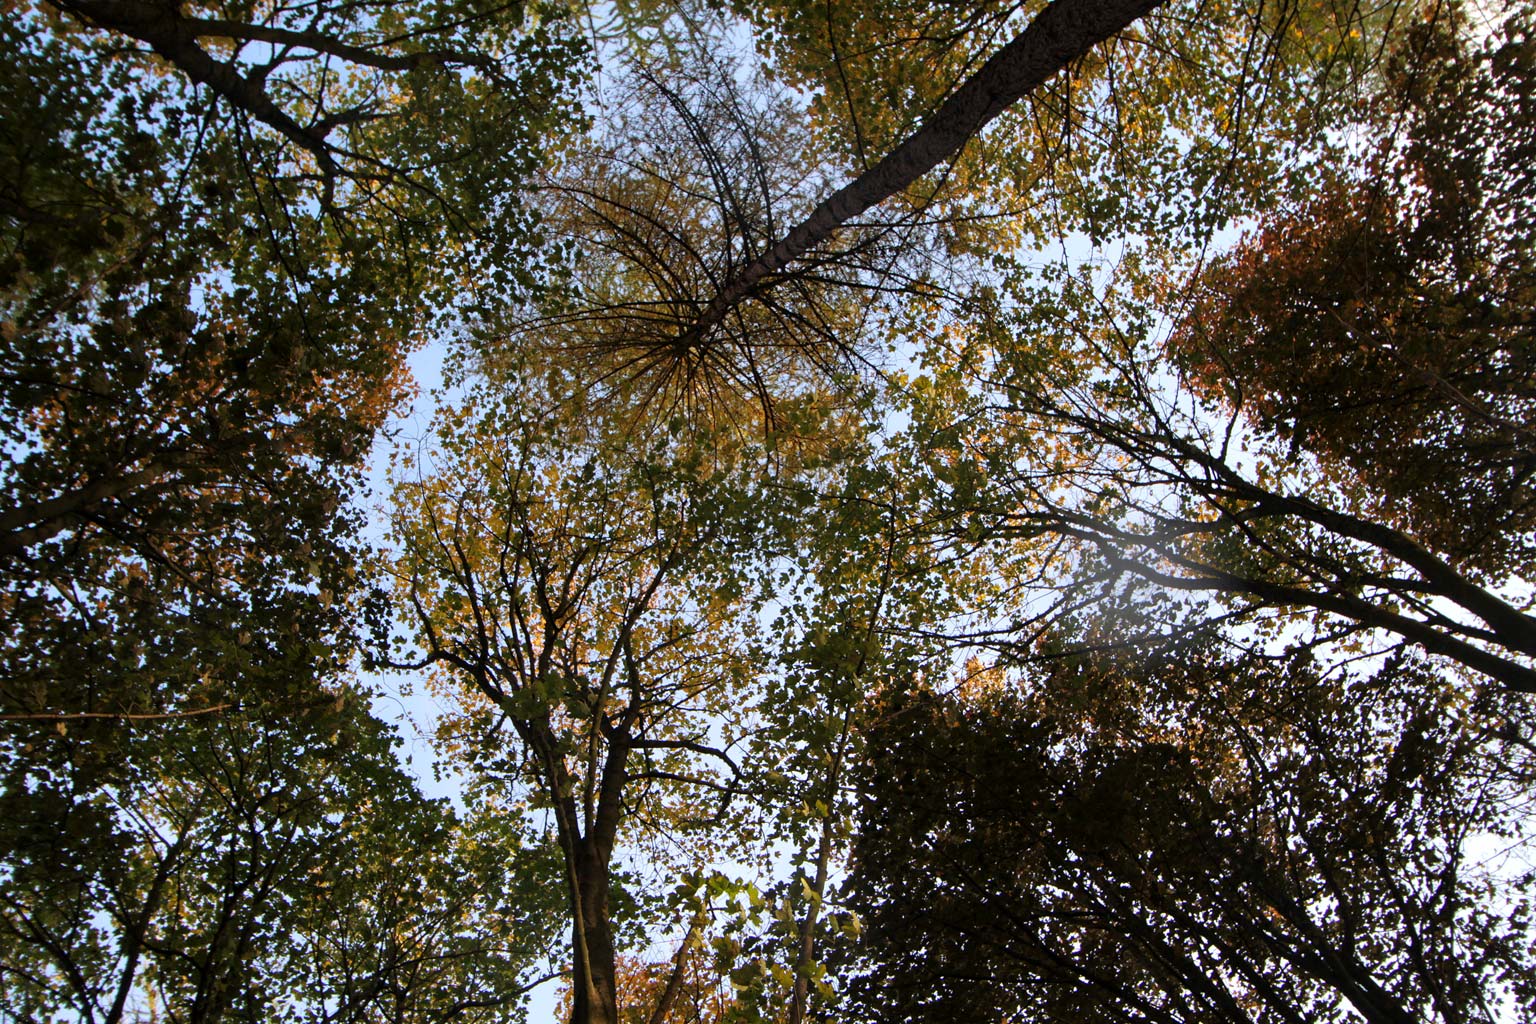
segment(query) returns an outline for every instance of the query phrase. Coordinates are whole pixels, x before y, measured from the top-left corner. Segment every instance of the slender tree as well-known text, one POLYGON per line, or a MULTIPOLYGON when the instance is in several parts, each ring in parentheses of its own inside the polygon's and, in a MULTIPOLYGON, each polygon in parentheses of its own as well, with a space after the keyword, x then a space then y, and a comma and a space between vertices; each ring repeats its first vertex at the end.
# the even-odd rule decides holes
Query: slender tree
POLYGON ((481 385, 469 407, 444 421, 437 471, 401 484, 396 532, 404 552, 397 571, 422 654, 464 710, 451 724, 450 739, 465 762, 506 781, 508 806, 544 813, 563 857, 559 873, 543 882, 565 890, 570 938, 573 1024, 617 1021, 616 871, 625 839, 674 829, 681 838, 715 821, 738 788, 730 733, 740 710, 736 703, 753 670, 743 631, 741 570, 724 563, 753 519, 750 491, 728 452, 664 432, 646 440, 570 398, 580 379, 559 364, 525 364, 524 373, 481 385))
MULTIPOLYGON (((673 304, 660 326, 667 332, 657 339, 650 330, 633 335, 620 329, 605 344, 632 358, 657 358, 659 354, 678 367, 715 360, 751 366, 761 342, 734 328, 739 311, 751 300, 773 310, 778 303, 768 295, 772 284, 802 282, 822 264, 836 264, 841 256, 830 243, 838 231, 868 209, 903 192, 956 153, 994 119, 1099 44, 1159 5, 1162 0, 1125 0, 1118 2, 1055 0, 1037 14, 1026 28, 956 89, 925 123, 873 166, 819 202, 786 232, 759 238, 746 237, 743 258, 725 266, 703 288, 682 296, 683 304, 673 304)), ((850 345, 849 339, 825 332, 817 342, 833 352, 850 345)), ((795 332, 790 332, 790 347, 795 347, 795 332)))
POLYGON ((699 344, 723 320, 731 308, 750 297, 765 279, 785 271, 792 263, 828 241, 841 225, 895 194, 905 190, 960 149, 998 115, 1099 44, 1160 5, 1161 0, 1130 0, 1095 3, 1055 0, 1038 13, 1023 32, 999 50, 943 103, 926 123, 872 167, 820 203, 804 220, 725 283, 677 342, 684 347, 699 344))

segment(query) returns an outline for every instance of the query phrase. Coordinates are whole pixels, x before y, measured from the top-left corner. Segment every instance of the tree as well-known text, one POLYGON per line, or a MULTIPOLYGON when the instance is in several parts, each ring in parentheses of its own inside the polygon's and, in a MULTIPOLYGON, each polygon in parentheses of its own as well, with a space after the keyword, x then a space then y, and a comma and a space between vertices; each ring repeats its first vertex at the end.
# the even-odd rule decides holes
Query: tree
MULTIPOLYGON (((17 712, 41 712, 30 655, 50 632, 69 635, 44 662, 111 631, 101 623, 134 616, 141 641, 160 632, 141 609, 157 607, 175 634, 196 618, 173 611, 190 603, 228 629, 229 608, 262 591, 277 606, 308 603, 306 616, 327 617, 301 590, 344 596, 352 588, 347 547, 355 525, 344 509, 375 431, 404 394, 403 359, 440 308, 453 304, 459 270, 436 258, 440 247, 474 243, 505 267, 530 246, 528 218, 502 196, 530 168, 537 136, 564 112, 548 93, 570 80, 571 48, 542 28, 519 42, 511 25, 483 37, 488 50, 470 64, 527 83, 530 107, 509 108, 487 84, 450 66, 436 72, 437 50, 380 68, 368 33, 404 32, 378 52, 415 51, 424 16, 397 5, 342 47, 350 60, 389 78, 344 84, 357 103, 333 129, 347 127, 350 185, 317 208, 318 185, 284 145, 249 127, 247 109, 167 73, 165 65, 104 34, 72 27, 44 9, 27 7, 5 25, 6 128, 1 154, 5 376, 0 379, 0 417, 5 420, 0 560, 7 591, 7 700, 17 712), (471 163, 463 136, 411 127, 431 113, 439 129, 491 117, 500 135, 477 138, 492 153, 471 163), (403 163, 394 170, 367 155, 376 146, 403 163)), ((272 59, 249 79, 320 118, 340 102, 322 39, 307 48, 271 25, 242 27, 218 18, 197 21, 208 32, 260 44, 272 59)), ((95 4, 93 18, 136 25, 186 16, 146 5, 95 4)), ((130 711, 145 695, 103 687, 75 702, 54 694, 65 711, 101 711, 103 700, 130 711)), ((327 18, 368 20, 356 8, 319 14, 313 32, 327 32, 327 18)), ((333 616, 308 634, 321 644, 340 626, 333 616)))
MULTIPOLYGON (((772 205, 760 205, 752 189, 739 190, 749 201, 738 199, 730 176, 714 169, 731 163, 705 126, 687 118, 696 108, 680 93, 653 78, 649 84, 668 101, 659 107, 678 117, 709 174, 690 178, 687 170, 659 161, 645 136, 620 140, 626 148, 599 152, 589 161, 579 156, 552 186, 554 222, 573 239, 594 243, 573 272, 572 298, 563 294, 553 312, 518 324, 512 335, 520 343, 532 342, 555 351, 605 351, 617 354, 598 363, 592 375, 600 384, 601 415, 611 415, 618 396, 667 394, 675 398, 663 407, 669 413, 687 407, 690 395, 710 392, 709 364, 712 359, 729 383, 763 391, 779 378, 754 366, 752 356, 720 355, 718 350, 679 348, 670 329, 679 322, 679 313, 696 307, 699 290, 732 280, 737 268, 754 266, 750 253, 758 239, 772 237, 763 227, 772 205), (639 367, 642 386, 619 371, 639 367)), ((517 601, 500 596, 511 589, 505 584, 487 586, 486 573, 467 568, 476 561, 504 566, 521 560, 520 547, 499 539, 528 533, 503 523, 502 517, 521 515, 527 500, 515 494, 510 497, 448 501, 453 513, 423 517, 433 526, 412 547, 429 553, 437 568, 409 570, 418 581, 439 577, 450 581, 419 611, 423 644, 430 657, 449 664, 495 702, 485 709, 487 723, 502 713, 516 726, 533 707, 507 710, 517 688, 526 690, 537 676, 522 668, 521 678, 498 666, 510 663, 499 651, 503 622, 513 622, 510 638, 516 642, 521 614, 515 611, 517 601), (461 636, 435 635, 443 616, 467 630, 461 636), (516 683, 511 690, 485 681, 498 672, 516 683), (479 554, 489 536, 492 555, 479 554)), ((581 1020, 601 1002, 608 951, 598 948, 594 966, 582 966, 590 936, 579 934, 589 924, 578 924, 573 939, 577 964, 573 985, 572 1015, 581 1020)), ((802 949, 813 932, 830 849, 825 839, 836 834, 831 810, 821 814, 822 833, 816 871, 805 879, 814 903, 796 933, 802 949)), ((768 119, 743 119, 744 109, 732 95, 701 90, 712 123, 751 120, 741 133, 750 143, 741 153, 753 158, 750 141, 768 119)), ((516 366, 523 354, 514 348, 510 358, 501 354, 513 347, 495 327, 486 335, 496 346, 479 357, 476 369, 494 379, 516 366)), ((474 433, 477 447, 489 441, 478 432, 521 434, 523 425, 471 428, 466 421, 455 420, 454 431, 460 439, 474 433)), ((524 393, 575 393, 587 401, 593 393, 562 377, 557 385, 519 385, 524 393)), ((605 914, 585 915, 579 877, 571 885, 575 919, 591 916, 590 929, 602 946, 600 922, 605 914)), ((587 839, 580 824, 561 825, 571 860, 579 859, 587 839)), ((790 972, 791 1005, 805 1012, 807 975, 798 968, 790 972)), ((766 322, 768 345, 790 318, 756 320, 732 306, 732 315, 755 328, 766 322)), ((753 183, 772 196, 777 178, 759 162, 753 183)), ((613 850, 610 830, 597 832, 596 859, 605 863, 613 850)), ((549 776, 544 791, 564 800, 557 773, 535 766, 535 777, 549 776)), ((559 577, 558 559, 549 559, 550 569, 531 570, 533 578, 559 577)), ((520 468, 510 472, 498 469, 491 477, 520 480, 529 473, 520 468)), ((591 821, 600 822, 602 801, 592 797, 591 821)), ((840 336, 835 327, 809 336, 816 341, 840 336)), ((537 748, 535 722, 523 738, 528 748, 537 748)), ((585 775, 592 781, 599 773, 590 753, 585 775)), ((598 730, 606 741, 624 740, 624 734, 598 730)), ((521 660, 536 666, 536 649, 531 646, 521 660)), ((464 474, 456 461, 451 472, 477 479, 481 471, 464 474)), ((835 792, 839 782, 835 768, 826 784, 835 792)), ((566 743, 595 751, 596 741, 566 743)), ((707 445, 710 419, 701 420, 707 445)), ((502 399, 479 399, 481 405, 495 405, 502 399)), ((608 766, 613 763, 616 751, 608 747, 608 766)), ((601 788, 596 781, 587 782, 588 792, 601 788)), ((517 456, 512 463, 521 467, 526 457, 517 456)), ((619 742, 620 767, 626 742, 619 742)), ((786 274, 792 284, 805 280, 786 274)), ((509 379, 522 380, 515 368, 509 379)), ((559 737, 542 739, 547 747, 559 737)))
POLYGON ((1024 673, 977 664, 953 693, 921 687, 888 695, 867 739, 860 827, 846 896, 867 921, 852 988, 858 1016, 873 1020, 1319 1021, 1491 1021, 1531 1012, 1530 874, 1475 852, 1530 843, 1523 805, 1533 765, 1517 699, 1487 691, 1470 695, 1426 662, 1397 658, 1368 678, 1326 672, 1310 662, 1246 659, 1204 639, 1150 654, 1120 645, 1113 627, 1067 641, 1057 659, 1024 673))
POLYGON ((674 333, 700 301, 779 232, 781 222, 809 203, 821 178, 817 160, 794 147, 806 126, 790 95, 767 82, 750 58, 735 51, 726 26, 714 15, 679 16, 684 43, 617 68, 606 80, 602 100, 612 117, 600 123, 543 177, 531 202, 554 249, 567 253, 561 286, 491 314, 479 337, 481 372, 494 376, 502 351, 528 343, 589 366, 590 395, 614 409, 626 401, 640 420, 700 419, 707 423, 737 422, 747 432, 793 432, 793 404, 826 388, 813 370, 838 336, 857 333, 859 311, 840 285, 856 284, 859 271, 889 252, 875 245, 820 266, 765 303, 732 317, 739 346, 729 349, 679 352, 674 333))
POLYGON ((1513 686, 1536 690, 1526 584, 1524 36, 1467 57, 1456 18, 1419 25, 1417 8, 1326 0, 768 4, 752 8, 759 58, 728 53, 742 32, 694 6, 619 3, 588 18, 605 74, 588 82, 592 130, 571 137, 579 18, 475 3, 165 7, 128 0, 55 0, 23 7, 6 27, 0 167, 0 432, 0 691, 12 899, 0 951, 21 1015, 439 1019, 511 1016, 526 985, 566 972, 573 1022, 703 1015, 800 1023, 842 1011, 1159 1020, 1470 1017, 1477 998, 1529 1008, 1525 920, 1496 922, 1465 836, 1517 824, 1530 747, 1514 700, 1407 652, 1414 644, 1513 686), (403 356, 433 331, 461 337, 433 440, 397 477, 391 569, 414 653, 393 652, 451 706, 437 739, 470 809, 457 818, 409 793, 373 723, 335 706, 364 619, 383 630, 385 598, 366 590, 355 498, 363 453, 407 391, 403 356), (827 968, 861 927, 835 890, 855 819, 850 777, 874 771, 850 896, 870 919, 864 966, 907 965, 911 989, 827 968), (1241 658, 1203 638, 1129 666, 1098 648, 1206 634, 1215 617, 1241 658), (927 692, 981 646, 1003 655, 954 699, 927 692), (1066 630, 1091 609, 1126 614, 1115 633, 1066 630), (1232 222, 1258 225, 1228 258, 1211 259, 1232 222), (897 888, 939 908, 934 922, 902 915, 897 888), (645 933, 666 932, 666 955, 627 957, 645 933), (1307 373, 1286 365, 1298 339, 1316 355, 1307 373), (751 880, 726 878, 724 859, 754 864, 751 880), (1475 536, 1446 527, 1464 505, 1475 536))
MULTIPOLYGON (((979 296, 947 373, 973 390, 918 414, 933 425, 964 416, 978 426, 973 435, 943 442, 958 449, 951 490, 934 501, 954 530, 987 537, 1031 560, 1042 542, 1058 541, 1075 553, 1073 568, 1042 581, 1041 587, 1064 586, 1044 602, 998 609, 1018 624, 989 636, 1021 651, 1058 609, 1127 587, 1218 595, 1233 618, 1273 609, 1281 618, 1302 609, 1319 617, 1315 643, 1372 630, 1450 658, 1519 690, 1536 688, 1528 660, 1536 651, 1532 618, 1485 567, 1519 573, 1518 459, 1453 471, 1443 461, 1433 484, 1414 484, 1405 458, 1352 444, 1348 430, 1383 430, 1406 421, 1396 400, 1346 370, 1358 343, 1334 363, 1319 361, 1338 392, 1324 391, 1317 377, 1256 376, 1293 343, 1288 323, 1322 323, 1322 339, 1341 340, 1323 294, 1287 288, 1265 306, 1256 276, 1224 308, 1235 333, 1212 341, 1211 329, 1223 323, 1187 310, 1178 254, 1153 245, 1134 248, 1115 268, 1061 265, 1034 282, 1017 263, 998 296, 979 296), (1450 529, 1423 526, 1431 509, 1448 510, 1447 490, 1473 487, 1506 480, 1467 547, 1450 529), (1161 324, 1181 326, 1172 347, 1198 365, 1189 391, 1171 384, 1161 324), (1213 410, 1203 397, 1218 389, 1234 404, 1213 410), (1495 540, 1494 521, 1512 533, 1495 540)), ((1461 423, 1469 440, 1493 430, 1513 445, 1525 412, 1517 399, 1503 400, 1492 426, 1484 401, 1443 377, 1428 406, 1419 398, 1406 410, 1431 439, 1461 423)), ((1323 248, 1302 235, 1286 258, 1309 252, 1323 261, 1289 281, 1340 283, 1323 248)), ((1452 310, 1444 334, 1428 316, 1418 337, 1451 353, 1465 330, 1452 310)), ((1500 351, 1524 345, 1519 329, 1473 334, 1500 351)), ((1403 209, 1395 222, 1430 245, 1432 224, 1403 209)), ((1392 261, 1368 248, 1348 257, 1387 275, 1392 261)), ((1469 266, 1506 250, 1495 236, 1469 266)), ((1445 449, 1456 463, 1484 442, 1445 449)), ((1519 355, 1492 361, 1514 375, 1523 361, 1519 355)), ((1520 79, 1519 61, 1500 59, 1512 82, 1520 79)), ((1367 345, 1372 363, 1393 350, 1367 345)), ((1386 288, 1379 302, 1396 303, 1402 293, 1386 288)), ((1411 40, 1399 67, 1417 61, 1411 40)))
MULTIPOLYGON (((1060 0, 1043 5, 989 4, 964 11, 900 10, 918 26, 895 46, 875 41, 904 22, 886 5, 753 5, 745 12, 762 29, 762 47, 777 56, 773 72, 815 92, 812 109, 818 134, 855 158, 857 176, 821 200, 790 229, 720 279, 673 335, 677 353, 739 345, 726 323, 745 303, 768 302, 775 285, 796 282, 844 254, 834 237, 852 227, 890 228, 892 219, 860 226, 858 216, 883 202, 898 208, 893 217, 933 218, 951 249, 988 255, 1015 247, 1023 235, 1043 242, 1055 231, 1083 230, 1098 238, 1117 228, 1165 233, 1209 228, 1235 215, 1229 193, 1252 199, 1253 187, 1295 143, 1298 126, 1313 129, 1352 87, 1362 25, 1391 25, 1397 4, 1368 14, 1327 3, 1295 2, 1272 8, 1206 3, 1149 18, 1163 2, 1086 3, 1060 0), (1004 114, 1025 141, 988 145, 981 131, 1004 114), (948 162, 940 181, 917 187, 921 178, 948 162), (1011 30, 1018 34, 991 54, 990 42, 1011 30), (870 149, 883 143, 890 152, 874 161, 870 149), (1190 22, 1207 30, 1192 39, 1190 22)), ((845 355, 856 349, 845 337, 830 346, 845 355)))
MULTIPOLYGON (((519 43, 512 25, 480 33, 484 53, 462 57, 505 91, 439 66, 445 53, 413 50, 431 31, 404 5, 389 5, 366 32, 401 31, 406 39, 368 43, 415 53, 378 60, 397 75, 364 85, 333 69, 311 67, 327 54, 323 27, 303 35, 312 45, 284 38, 290 30, 195 18, 205 30, 248 42, 263 36, 272 60, 251 74, 253 86, 300 98, 315 117, 332 110, 338 87, 364 96, 330 130, 350 125, 351 157, 375 169, 357 172, 344 210, 335 197, 320 215, 306 209, 305 173, 281 146, 249 130, 238 102, 231 111, 101 34, 72 31, 42 10, 28 10, 7 29, 9 109, 5 152, 7 409, 15 442, 42 451, 10 473, 31 487, 15 495, 0 553, 17 558, 88 516, 128 507, 119 529, 131 533, 133 498, 178 489, 166 479, 229 451, 290 466, 309 453, 331 462, 355 461, 398 390, 399 361, 425 325, 423 303, 455 303, 459 272, 428 256, 444 245, 472 243, 502 266, 488 275, 507 283, 514 256, 528 249, 528 221, 506 197, 535 157, 532 142, 562 111, 549 92, 569 80, 570 48, 541 28, 519 43), (476 140, 496 155, 465 161, 467 142, 444 129, 483 118, 504 135, 476 140), (246 415, 209 439, 196 403, 212 400, 246 415), (106 403, 108 389, 116 406, 137 397, 165 422, 158 431, 106 403), (431 115, 437 124, 428 143, 400 124, 431 115), (46 459, 81 479, 38 479, 46 459), (372 148, 387 152, 402 168, 367 157, 372 148), (504 91, 524 93, 509 109, 504 91), (98 433, 129 449, 119 454, 98 433)), ((141 25, 185 16, 148 5, 86 4, 97 18, 141 25)), ((366 68, 374 52, 357 39, 339 47, 366 68)), ((368 19, 351 9, 319 12, 317 18, 368 19)))
POLYGON ((570 108, 559 97, 575 76, 576 49, 556 23, 525 31, 507 14, 473 15, 479 58, 444 66, 430 43, 464 42, 446 9, 313 7, 250 21, 240 9, 87 4, 72 9, 92 22, 26 3, 6 14, 0 131, 0 495, 0 759, 5 765, 6 992, 18 1014, 124 1019, 155 999, 172 1016, 441 1018, 515 1003, 522 956, 464 934, 465 920, 502 913, 449 860, 451 819, 410 792, 375 724, 323 714, 350 675, 363 606, 356 497, 372 438, 408 390, 403 358, 428 329, 471 301, 457 279, 483 257, 500 268, 477 276, 494 287, 530 286, 531 218, 507 197, 570 108), (350 889, 353 905, 329 908, 311 871, 330 857, 351 871, 330 890, 350 889), (427 874, 405 886, 388 860, 412 845, 427 874), (303 129, 311 148, 250 97, 254 89, 303 129), (278 1007, 259 988, 264 977, 294 1000, 278 1007), (361 763, 335 751, 348 741, 362 744, 361 763), (344 841, 328 834, 338 823, 359 829, 344 841), (475 252, 454 263, 444 257, 461 245, 475 252))
MULTIPOLYGON (((337 514, 350 486, 342 465, 355 464, 399 387, 390 380, 399 353, 346 341, 338 331, 362 325, 346 315, 317 338, 309 312, 333 300, 356 303, 373 290, 359 281, 294 288, 244 259, 225 265, 234 278, 220 283, 204 253, 228 248, 218 240, 241 236, 246 207, 224 207, 183 217, 169 202, 199 158, 182 142, 139 131, 140 100, 153 111, 157 91, 127 92, 132 76, 106 51, 27 34, 20 23, 7 23, 7 171, 6 375, 0 385, 6 446, 2 476, 7 502, 0 551, 6 591, 6 710, 18 713, 168 710, 197 687, 190 679, 172 684, 192 623, 206 622, 226 638, 244 634, 270 654, 286 644, 271 636, 300 621, 317 641, 340 630, 337 614, 300 586, 345 593, 348 561, 340 549, 348 521, 337 514), (270 621, 244 615, 245 601, 260 592, 272 602, 270 621), (160 693, 150 671, 135 682, 132 671, 157 662, 165 670, 160 693), (126 91, 120 99, 96 87, 96 78, 126 91), (118 644, 139 644, 138 653, 102 651, 118 644), (100 676, 119 667, 118 685, 100 676), (242 575, 243 595, 229 585, 242 575)), ((381 329, 397 311, 378 311, 381 329)))
POLYGON ((1529 205, 1536 192, 1528 158, 1535 144, 1528 123, 1536 80, 1524 40, 1529 18, 1516 14, 1477 50, 1468 45, 1460 18, 1446 17, 1412 26, 1401 43, 1369 120, 1380 143, 1365 165, 1294 207, 1272 215, 1233 252, 1204 274, 1194 306, 1171 343, 1194 384, 1248 417, 1264 432, 1325 459, 1334 474, 1348 474, 1370 487, 1372 516, 1397 526, 1475 577, 1496 581, 1528 565, 1532 470, 1530 323, 1532 288, 1529 205))
POLYGON ((525 362, 475 389, 472 402, 443 421, 434 471, 400 485, 396 530, 402 552, 398 572, 423 657, 437 671, 437 684, 461 704, 448 736, 458 757, 506 788, 507 810, 545 813, 562 858, 559 876, 542 882, 565 890, 571 939, 572 1022, 616 1022, 615 862, 626 836, 699 830, 717 819, 736 790, 732 738, 740 692, 751 677, 742 573, 726 561, 750 535, 752 490, 730 450, 664 432, 645 439, 578 400, 579 377, 559 364, 525 362))
POLYGON ((245 171, 274 185, 297 186, 315 197, 339 220, 385 213, 420 244, 444 232, 465 242, 495 223, 497 204, 515 208, 515 197, 504 193, 527 168, 537 134, 550 123, 545 112, 569 77, 576 49, 560 28, 556 11, 514 2, 431 6, 393 0, 274 9, 259 16, 240 4, 206 3, 190 10, 135 0, 47 0, 50 26, 65 33, 85 26, 148 48, 136 62, 149 71, 169 68, 191 85, 214 94, 224 110, 217 116, 243 138, 245 171), (263 126, 276 140, 250 129, 251 120, 263 126))
MULTIPOLYGON (((373 435, 408 391, 403 358, 454 302, 460 268, 441 259, 441 249, 472 244, 507 268, 532 245, 529 218, 503 195, 530 169, 540 134, 568 112, 554 97, 572 77, 573 47, 548 26, 523 36, 502 17, 467 72, 417 48, 426 13, 397 5, 369 21, 356 9, 320 9, 312 26, 375 80, 339 82, 322 38, 306 49, 288 28, 200 19, 201 28, 267 51, 266 65, 246 47, 218 66, 277 96, 308 131, 349 96, 331 171, 317 178, 288 137, 251 126, 257 112, 117 37, 28 4, 4 24, 4 132, 0 139, 0 352, 7 368, 0 378, 0 495, 0 694, 9 745, 74 719, 218 713, 235 705, 310 704, 350 663, 360 603, 356 494, 373 435), (511 107, 479 74, 528 87, 511 107), (470 162, 468 132, 492 149, 470 162), (472 126, 494 114, 495 134, 472 126)), ((87 757, 112 762, 123 731, 101 728, 71 749, 88 778, 87 757)), ((97 21, 140 15, 185 26, 189 15, 158 8, 94 4, 97 21)), ((528 275, 499 271, 487 278, 506 284, 528 275)))
POLYGON ((441 803, 423 800, 395 761, 393 737, 356 706, 358 694, 341 693, 329 704, 295 714, 288 709, 256 708, 214 716, 138 723, 119 744, 120 764, 86 780, 65 747, 91 741, 90 731, 126 728, 113 721, 80 722, 5 762, 6 892, 0 912, 0 1011, 19 1019, 118 1022, 139 1019, 147 1006, 171 1021, 435 1021, 504 1018, 522 994, 549 934, 538 895, 503 888, 504 861, 526 855, 514 830, 458 818, 441 803))
POLYGON ((840 226, 880 202, 905 190, 959 149, 993 119, 1092 48, 1159 5, 1162 0, 1128 0, 1116 3, 1093 3, 1056 0, 1041 11, 1021 34, 1004 46, 952 94, 921 128, 867 171, 819 203, 814 211, 771 247, 728 279, 679 339, 680 346, 700 345, 733 307, 750 297, 763 281, 827 241, 840 226))
MULTIPOLYGON (((668 373, 691 378, 695 367, 717 362, 729 368, 748 367, 745 379, 757 393, 770 396, 754 366, 764 350, 801 348, 803 333, 792 326, 784 338, 764 342, 753 332, 736 328, 749 301, 766 307, 773 325, 784 326, 769 286, 787 283, 791 291, 824 264, 835 266, 858 249, 840 253, 831 243, 835 234, 861 213, 903 191, 955 153, 985 125, 1099 43, 1156 6, 1161 0, 1127 0, 1115 3, 1056 0, 1041 10, 1017 38, 1001 49, 969 79, 921 127, 882 160, 817 204, 781 237, 749 230, 727 247, 732 258, 719 267, 710 261, 706 288, 686 288, 649 308, 640 326, 620 324, 605 344, 627 360, 650 362, 665 359, 668 373), (814 254, 804 267, 793 266, 814 254)), ((813 333, 813 356, 826 359, 817 349, 835 352, 851 344, 832 330, 813 333)), ((739 386, 744 375, 738 370, 720 375, 716 385, 739 386)), ((667 221, 656 221, 650 226, 666 229, 667 221)))
MULTIPOLYGON (((730 976, 736 971, 740 950, 739 935, 750 926, 761 923, 763 903, 755 888, 714 872, 685 873, 668 900, 674 910, 681 911, 688 922, 669 959, 657 963, 632 954, 618 957, 616 991, 621 1020, 628 1024, 723 1024, 727 1021, 755 1019, 730 976)), ((560 1004, 563 1015, 570 1016, 572 990, 568 987, 562 991, 560 1004)))

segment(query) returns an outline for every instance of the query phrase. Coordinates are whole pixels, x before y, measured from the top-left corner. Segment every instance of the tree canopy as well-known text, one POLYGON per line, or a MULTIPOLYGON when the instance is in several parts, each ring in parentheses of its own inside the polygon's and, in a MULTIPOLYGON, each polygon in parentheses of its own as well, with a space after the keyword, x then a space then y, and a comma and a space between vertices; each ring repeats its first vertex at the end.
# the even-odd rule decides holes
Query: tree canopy
POLYGON ((1432 0, 1038 0, 979 4, 564 2, 14 0, 0 39, 0 1019, 83 1022, 570 1020, 573 1024, 856 1020, 1258 1022, 1536 1020, 1531 908, 1536 614, 1532 612, 1533 7, 1432 0))

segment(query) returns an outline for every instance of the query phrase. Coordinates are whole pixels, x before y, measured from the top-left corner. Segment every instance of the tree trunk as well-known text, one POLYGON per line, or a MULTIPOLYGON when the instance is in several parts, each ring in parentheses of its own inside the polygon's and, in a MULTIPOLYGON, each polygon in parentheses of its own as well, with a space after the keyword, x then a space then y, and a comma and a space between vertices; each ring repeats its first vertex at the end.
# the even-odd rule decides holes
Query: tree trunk
POLYGON ((319 130, 302 126, 276 105, 259 80, 243 75, 233 63, 217 60, 198 44, 196 27, 180 13, 180 6, 134 0, 58 0, 55 7, 99 27, 118 32, 145 43, 194 82, 208 87, 234 105, 269 126, 312 154, 326 173, 334 172, 334 158, 319 130))
POLYGON ((650 1024, 664 1024, 671 1011, 682 988, 690 949, 699 936, 701 929, 701 918, 695 920, 685 935, 673 959, 673 965, 666 985, 650 1017, 650 1024))
MULTIPOLYGON (((810 982, 809 970, 814 954, 815 933, 827 884, 833 845, 834 824, 842 763, 846 752, 855 706, 850 705, 844 716, 838 744, 828 769, 825 812, 819 844, 812 901, 802 925, 794 970, 794 978, 788 1024, 802 1024, 808 1007, 810 982)), ((854 678, 862 678, 867 654, 868 635, 866 635, 866 654, 861 656, 854 678)), ((882 582, 882 603, 886 582, 882 582)))
MULTIPOLYGON (((566 844, 572 896, 572 942, 573 952, 571 1024, 618 1024, 616 959, 609 903, 610 867, 622 809, 627 760, 631 742, 626 721, 605 731, 609 749, 602 769, 595 806, 589 807, 585 835, 577 823, 576 801, 568 796, 561 801, 566 823, 562 826, 562 844, 566 844)), ((571 792, 570 786, 557 786, 557 792, 571 792)))
POLYGON ((990 58, 915 132, 878 163, 822 202, 803 222, 724 285, 677 341, 680 349, 704 345, 710 332, 768 279, 817 246, 824 244, 842 224, 903 190, 958 151, 990 121, 1099 44, 1165 2, 1161 0, 1054 0, 1016 37, 990 58))
POLYGON ((609 865, 590 839, 578 841, 576 852, 575 905, 572 909, 572 940, 573 952, 571 1024, 617 1024, 618 1012, 616 1001, 616 958, 609 908, 609 865))

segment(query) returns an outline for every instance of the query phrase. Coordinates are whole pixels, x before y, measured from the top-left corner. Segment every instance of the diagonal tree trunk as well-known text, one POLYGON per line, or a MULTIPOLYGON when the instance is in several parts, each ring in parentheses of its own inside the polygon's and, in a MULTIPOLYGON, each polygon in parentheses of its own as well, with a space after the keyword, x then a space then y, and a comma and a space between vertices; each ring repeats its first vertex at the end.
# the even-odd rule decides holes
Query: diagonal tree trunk
POLYGON ((683 351, 704 345, 711 331, 770 278, 831 237, 842 224, 905 189, 957 151, 993 119, 1099 44, 1167 0, 1053 0, 1021 33, 990 58, 922 126, 873 167, 823 201, 805 220, 727 282, 677 340, 677 347, 683 351))
POLYGON ((94 26, 117 31, 147 44, 194 82, 208 87, 235 106, 243 110, 311 153, 325 172, 334 173, 335 159, 322 134, 315 128, 302 126, 275 103, 259 80, 241 73, 233 63, 218 60, 197 43, 199 33, 194 22, 182 16, 178 6, 134 0, 59 0, 54 6, 94 26))

